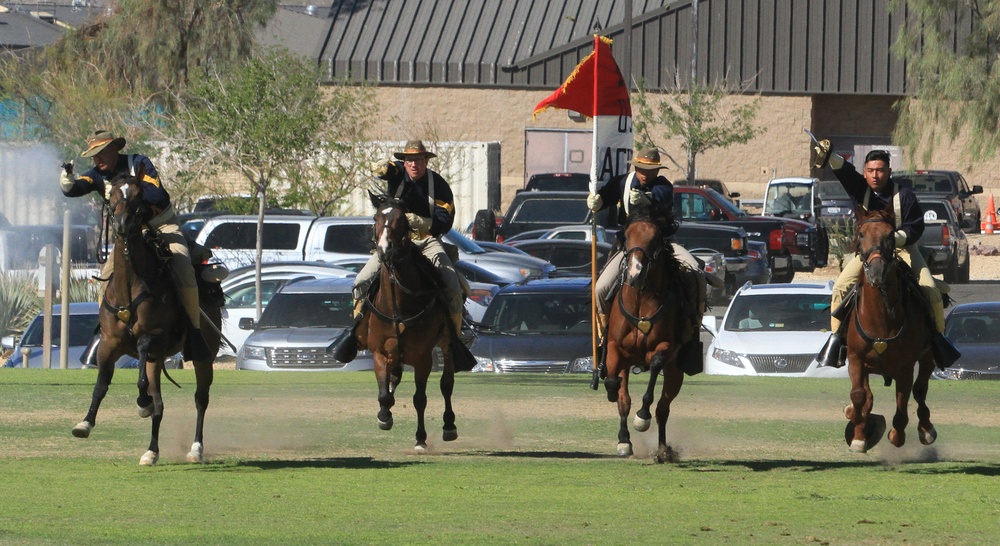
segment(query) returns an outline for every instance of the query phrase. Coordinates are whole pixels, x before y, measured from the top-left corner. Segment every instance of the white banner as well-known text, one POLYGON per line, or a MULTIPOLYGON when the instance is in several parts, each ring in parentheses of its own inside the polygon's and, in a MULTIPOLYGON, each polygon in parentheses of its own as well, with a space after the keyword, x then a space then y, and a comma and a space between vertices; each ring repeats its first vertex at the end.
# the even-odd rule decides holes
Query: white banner
POLYGON ((633 156, 633 129, 631 117, 622 115, 603 115, 594 117, 594 145, 592 159, 590 190, 593 194, 609 180, 619 175, 626 174, 629 170, 629 162, 633 156))

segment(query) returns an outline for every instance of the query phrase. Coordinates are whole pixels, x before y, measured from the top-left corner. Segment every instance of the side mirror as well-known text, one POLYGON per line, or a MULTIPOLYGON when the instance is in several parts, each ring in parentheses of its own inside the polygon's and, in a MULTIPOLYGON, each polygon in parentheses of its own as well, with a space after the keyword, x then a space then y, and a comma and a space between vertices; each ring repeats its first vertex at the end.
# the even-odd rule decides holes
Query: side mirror
POLYGON ((2 336, 2 341, 0 341, 0 345, 2 345, 2 348, 6 350, 13 350, 16 345, 17 339, 12 335, 2 336))
POLYGON ((713 337, 717 337, 718 333, 717 320, 714 315, 707 315, 702 318, 702 325, 713 337))
POLYGON ((740 197, 742 197, 741 196, 740 192, 731 192, 729 195, 730 198, 736 199, 740 197))
POLYGON ((240 330, 251 330, 255 329, 256 324, 254 318, 250 317, 244 317, 239 320, 238 326, 240 330))

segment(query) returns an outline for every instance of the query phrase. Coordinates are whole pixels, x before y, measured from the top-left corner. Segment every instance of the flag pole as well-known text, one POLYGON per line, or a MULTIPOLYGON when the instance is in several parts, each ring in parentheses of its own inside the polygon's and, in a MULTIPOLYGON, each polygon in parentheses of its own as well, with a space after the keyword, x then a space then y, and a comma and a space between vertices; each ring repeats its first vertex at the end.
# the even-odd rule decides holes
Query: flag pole
MULTIPOLYGON (((591 288, 592 294, 591 305, 592 341, 592 360, 593 376, 591 388, 597 391, 599 378, 598 349, 598 331, 599 325, 597 319, 597 292, 596 288, 597 276, 597 215, 596 211, 592 212, 591 223, 591 288)), ((593 140, 590 190, 591 194, 596 193, 597 189, 598 164, 600 159, 598 155, 598 79, 599 70, 594 69, 593 115, 593 140)), ((599 37, 594 35, 594 47, 595 61, 598 61, 598 43, 599 37)), ((600 65, 595 62, 595 67, 600 65)))

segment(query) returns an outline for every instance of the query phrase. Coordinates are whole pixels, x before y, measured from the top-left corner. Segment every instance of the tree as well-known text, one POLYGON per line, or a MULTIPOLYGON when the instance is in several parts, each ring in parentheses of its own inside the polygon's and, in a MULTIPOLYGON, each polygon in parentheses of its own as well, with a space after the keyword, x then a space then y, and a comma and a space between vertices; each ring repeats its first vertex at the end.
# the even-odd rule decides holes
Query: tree
POLYGON ((696 157, 713 148, 725 148, 733 144, 749 142, 760 130, 753 123, 760 109, 760 99, 724 110, 720 103, 730 92, 723 83, 708 85, 691 82, 686 92, 678 91, 671 92, 658 99, 653 99, 640 82, 634 98, 633 111, 634 130, 637 137, 637 148, 656 145, 652 133, 655 124, 664 127, 662 135, 665 139, 680 138, 682 147, 687 153, 687 169, 667 154, 671 161, 687 174, 688 181, 692 183, 696 175, 696 157))
MULTIPOLYGON (((952 140, 961 133, 967 134, 962 152, 970 159, 979 160, 994 156, 1000 146, 1000 133, 997 121, 1000 117, 1000 0, 906 0, 908 19, 905 32, 901 32, 893 46, 895 53, 905 61, 908 74, 916 85, 915 93, 897 103, 899 118, 893 139, 907 149, 912 157, 919 157, 927 164, 942 137, 952 140), (965 30, 969 34, 962 39, 965 30)), ((902 0, 893 0, 891 7, 895 9, 902 5, 902 0)))
POLYGON ((226 74, 208 68, 192 79, 186 95, 177 99, 178 109, 172 151, 182 157, 192 177, 223 171, 234 171, 242 177, 258 200, 256 259, 257 271, 257 313, 261 312, 260 281, 264 211, 269 191, 275 183, 288 183, 291 179, 307 185, 312 179, 308 173, 324 176, 337 171, 319 160, 323 146, 335 142, 337 119, 332 118, 360 105, 336 101, 353 94, 339 89, 326 96, 317 83, 316 67, 282 49, 265 49, 248 59, 244 65, 226 74))

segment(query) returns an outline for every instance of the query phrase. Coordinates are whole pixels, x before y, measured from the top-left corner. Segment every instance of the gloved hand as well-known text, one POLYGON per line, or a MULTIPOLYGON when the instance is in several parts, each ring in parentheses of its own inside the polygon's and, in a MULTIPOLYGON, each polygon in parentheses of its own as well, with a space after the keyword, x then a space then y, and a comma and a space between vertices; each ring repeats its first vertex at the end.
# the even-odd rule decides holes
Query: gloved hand
POLYGON ((906 241, 907 237, 905 232, 901 230, 897 230, 894 234, 895 244, 896 248, 901 248, 905 246, 906 241))
POLYGON ((595 193, 590 193, 587 198, 587 205, 590 210, 594 212, 600 210, 603 204, 602 199, 600 195, 595 193))
POLYGON ((61 188, 64 192, 69 191, 72 187, 75 180, 75 176, 73 173, 72 164, 67 162, 61 172, 60 179, 59 183, 61 188))
POLYGON ((814 146, 814 151, 817 157, 813 167, 821 169, 828 165, 833 169, 837 170, 843 167, 844 161, 843 157, 836 153, 832 152, 832 147, 829 140, 825 139, 814 146))
POLYGON ((110 201, 110 199, 112 194, 112 190, 113 186, 107 181, 105 181, 104 186, 104 193, 103 193, 105 201, 111 202, 110 201))
POLYGON ((652 199, 649 193, 633 187, 630 191, 629 200, 630 205, 635 206, 648 206, 652 205, 652 199))
POLYGON ((429 232, 432 225, 432 221, 430 218, 426 218, 413 213, 406 213, 407 220, 412 231, 420 231, 429 232))
POLYGON ((391 163, 390 159, 381 159, 371 164, 371 172, 373 176, 381 178, 387 175, 389 171, 391 163))

